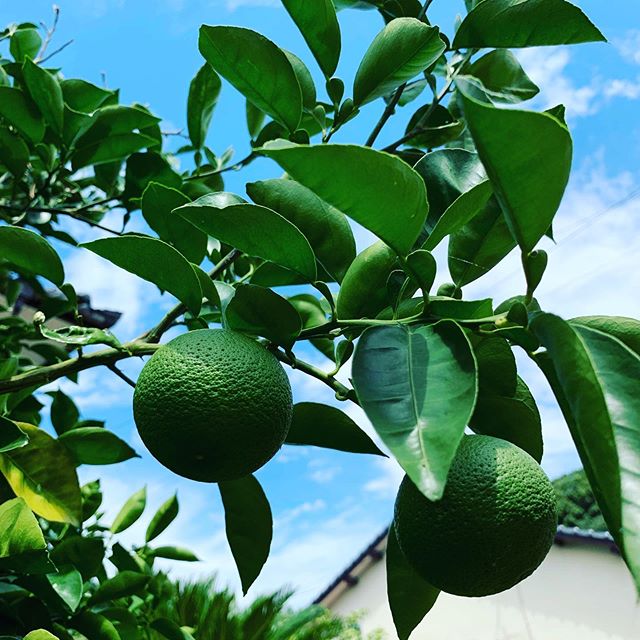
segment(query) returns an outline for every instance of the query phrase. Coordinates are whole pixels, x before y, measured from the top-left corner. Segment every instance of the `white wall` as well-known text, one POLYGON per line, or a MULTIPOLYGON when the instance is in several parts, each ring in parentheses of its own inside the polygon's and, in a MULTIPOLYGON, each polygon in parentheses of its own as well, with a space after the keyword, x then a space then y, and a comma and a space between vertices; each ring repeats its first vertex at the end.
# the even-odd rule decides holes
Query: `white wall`
MULTIPOLYGON (((463 598, 442 593, 432 610, 411 636, 412 640, 640 640, 640 609, 633 584, 622 560, 608 549, 580 543, 553 547, 543 565, 530 577, 509 591, 486 598, 463 598)), ((329 607, 338 614, 347 614, 356 611, 366 611, 362 621, 363 630, 385 629, 388 639, 397 640, 386 598, 385 564, 383 559, 370 566, 356 585, 345 590, 329 607)))

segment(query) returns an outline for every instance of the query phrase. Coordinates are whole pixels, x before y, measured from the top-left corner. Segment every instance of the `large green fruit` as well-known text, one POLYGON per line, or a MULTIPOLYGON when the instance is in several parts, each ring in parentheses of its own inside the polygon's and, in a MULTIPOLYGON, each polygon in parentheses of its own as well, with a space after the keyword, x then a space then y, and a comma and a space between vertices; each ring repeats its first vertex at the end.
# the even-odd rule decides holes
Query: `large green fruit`
POLYGON ((450 470, 443 498, 437 502, 429 501, 406 476, 402 483, 395 504, 394 524, 399 545, 410 564, 432 585, 448 593, 464 596, 486 596, 511 588, 532 573, 545 558, 553 542, 557 526, 556 499, 552 484, 534 459, 525 452, 509 442, 489 436, 477 435, 463 438, 450 470))
POLYGON ((220 329, 204 329, 183 334, 160 348, 145 365, 137 381, 133 404, 135 421, 141 438, 151 453, 165 466, 181 476, 204 482, 215 482, 240 478, 258 469, 274 456, 285 440, 290 424, 292 412, 292 395, 288 379, 278 360, 257 342, 242 334, 220 329))

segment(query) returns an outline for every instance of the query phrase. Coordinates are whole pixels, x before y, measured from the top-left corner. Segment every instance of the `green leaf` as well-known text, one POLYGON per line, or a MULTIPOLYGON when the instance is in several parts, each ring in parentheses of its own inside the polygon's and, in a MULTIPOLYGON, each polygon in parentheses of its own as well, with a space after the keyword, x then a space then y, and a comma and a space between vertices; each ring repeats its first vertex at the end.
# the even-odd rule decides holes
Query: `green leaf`
POLYGON ((352 218, 374 233, 388 245, 401 254, 407 254, 419 235, 428 211, 424 182, 414 170, 397 157, 365 147, 332 144, 312 146, 296 145, 283 141, 267 143, 259 152, 272 158, 295 180, 312 190, 323 200, 352 218))
POLYGON ((247 184, 246 191, 253 201, 278 213, 295 225, 306 237, 319 263, 337 282, 341 282, 349 266, 355 257, 355 242, 351 228, 344 214, 322 200, 312 191, 291 179, 272 179, 247 184))
POLYGON ((67 431, 74 428, 78 421, 80 416, 79 411, 72 399, 61 391, 59 390, 47 394, 52 397, 52 402, 50 410, 50 419, 55 430, 58 435, 62 434, 67 431))
POLYGON ((302 321, 294 307, 285 299, 270 289, 249 284, 237 287, 234 297, 229 301, 224 312, 225 326, 234 330, 252 335, 262 336, 277 344, 284 345, 291 345, 300 333, 302 329, 302 321))
POLYGON ((400 640, 408 640, 412 632, 432 608, 437 600, 440 590, 428 583, 420 576, 416 572, 407 561, 399 546, 393 525, 389 529, 385 556, 386 560, 387 593, 393 620, 396 631, 400 640))
POLYGON ((184 548, 172 546, 163 546, 150 550, 150 556, 154 558, 160 558, 178 561, 193 562, 198 562, 199 558, 191 551, 184 548))
POLYGON ((75 568, 69 568, 64 571, 60 571, 56 573, 47 574, 46 578, 53 590, 57 595, 67 606, 71 612, 75 612, 81 601, 83 593, 83 581, 82 576, 75 568))
POLYGON ((29 437, 29 443, 21 448, 0 454, 0 470, 16 495, 22 498, 35 513, 48 520, 68 523, 76 526, 80 526, 82 513, 80 489, 73 459, 64 446, 43 431, 32 425, 20 422, 18 426, 29 437))
POLYGON ((328 78, 334 74, 339 61, 341 46, 341 35, 334 5, 330 0, 318 0, 314 3, 303 0, 283 0, 283 5, 296 24, 324 74, 328 78))
POLYGON ((248 100, 246 100, 246 121, 249 134, 252 140, 256 139, 262 128, 266 114, 248 100))
POLYGON ((109 607, 101 610, 101 615, 104 615, 107 619, 113 623, 117 630, 121 640, 140 640, 140 630, 138 626, 138 621, 135 613, 123 607, 109 607))
POLYGON ((36 28, 20 28, 15 31, 11 37, 9 45, 10 52, 16 62, 21 63, 28 58, 32 59, 36 57, 42 44, 42 40, 36 28))
POLYGON ((100 427, 79 427, 63 433, 59 439, 71 452, 78 464, 102 465, 114 464, 139 456, 131 447, 112 432, 100 427))
POLYGON ((415 484, 428 499, 437 500, 442 496, 448 471, 475 404, 477 393, 476 363, 469 341, 461 328, 452 321, 445 320, 429 326, 386 326, 369 328, 361 336, 354 356, 352 372, 354 387, 361 405, 383 441, 415 484))
POLYGON ((221 82, 220 78, 210 65, 205 63, 198 71, 190 84, 187 105, 187 126, 191 143, 196 149, 200 149, 204 145, 206 137, 221 88, 221 82))
POLYGON ((44 629, 36 629, 31 631, 24 636, 24 640, 59 640, 59 638, 50 632, 44 629))
POLYGON ((141 208, 143 216, 149 225, 159 236, 163 240, 171 244, 190 261, 199 264, 207 253, 207 235, 186 221, 173 210, 190 202, 189 198, 176 189, 154 182, 150 182, 144 191, 142 197, 141 208))
POLYGON ((116 517, 110 529, 112 533, 119 533, 125 530, 135 523, 141 517, 146 505, 146 486, 134 493, 125 503, 116 517))
POLYGON ((147 528, 144 540, 148 543, 162 533, 174 520, 177 516, 179 511, 179 505, 176 493, 162 504, 156 512, 153 517, 147 528))
POLYGON ((25 446, 28 442, 28 436, 20 429, 16 423, 4 417, 0 416, 0 454, 25 446))
POLYGON ((501 261, 516 245, 509 228, 504 214, 495 198, 491 197, 482 211, 474 216, 469 222, 451 235, 449 240, 448 261, 450 273, 457 286, 461 287, 477 279, 487 273, 501 261))
POLYGON ((508 342, 503 338, 496 336, 479 336, 475 334, 470 334, 470 338, 477 364, 479 393, 485 393, 508 396, 512 396, 516 392, 517 378, 516 360, 508 342))
POLYGON ((4 533, 0 538, 0 567, 13 569, 21 573, 44 573, 53 569, 53 565, 49 562, 46 543, 42 532, 34 515, 22 498, 15 498, 0 504, 0 530, 4 533))
POLYGON ((0 163, 4 164, 18 181, 25 174, 29 160, 30 154, 29 149, 23 139, 6 127, 1 126, 0 129, 0 163))
POLYGON ((534 356, 552 387, 567 422, 589 481, 609 529, 625 560, 637 586, 640 587, 640 449, 640 395, 638 385, 640 378, 640 357, 615 337, 589 327, 569 324, 557 316, 539 312, 531 320, 530 327, 547 351, 534 356))
POLYGON ((49 243, 36 232, 19 227, 3 226, 0 229, 0 260, 5 260, 28 273, 42 276, 60 287, 64 281, 64 269, 61 259, 49 243))
POLYGON ((95 515, 102 503, 103 497, 100 484, 100 480, 94 480, 96 481, 89 482, 81 486, 82 504, 82 514, 83 522, 86 522, 91 516, 95 515))
POLYGON ((584 316, 574 318, 569 321, 572 325, 579 325, 594 329, 612 336, 620 341, 637 354, 640 355, 640 320, 625 317, 613 316, 584 316))
POLYGON ((128 106, 117 104, 111 104, 101 108, 92 115, 93 124, 77 144, 81 147, 90 145, 115 135, 129 133, 136 129, 143 133, 159 123, 160 119, 152 114, 145 108, 141 106, 128 106))
POLYGON ((97 344, 104 344, 119 349, 122 347, 120 341, 108 330, 89 327, 71 326, 64 326, 58 329, 50 329, 43 325, 40 325, 39 330, 43 337, 56 342, 69 345, 82 346, 97 344))
POLYGON ((139 199, 148 185, 154 181, 163 185, 179 189, 182 185, 182 178, 172 167, 167 158, 159 153, 147 150, 147 151, 132 154, 127 160, 125 174, 125 187, 122 197, 126 201, 129 211, 139 208, 139 199))
POLYGON ((26 86, 33 100, 38 107, 44 118, 54 132, 61 136, 63 131, 64 109, 64 104, 62 90, 56 77, 29 59, 26 59, 23 66, 23 75, 26 86))
POLYGON ((108 560, 120 571, 129 571, 146 572, 148 567, 148 566, 140 556, 136 553, 131 553, 124 548, 120 543, 115 543, 111 549, 111 555, 108 560))
POLYGON ((426 250, 432 250, 447 236, 459 231, 477 215, 484 211, 493 192, 490 181, 486 180, 474 186, 469 190, 463 193, 451 203, 437 220, 423 246, 426 250))
POLYGON ((492 303, 492 299, 468 300, 459 300, 447 297, 431 297, 429 303, 429 311, 437 317, 460 320, 481 319, 493 315, 492 303))
POLYGON ((60 83, 63 95, 64 101, 68 107, 75 111, 86 114, 91 114, 105 103, 109 98, 113 96, 113 91, 104 89, 86 81, 81 79, 62 79, 60 83))
POLYGON ((564 0, 484 0, 476 5, 468 14, 459 27, 452 45, 452 49, 467 48, 508 48, 571 44, 598 41, 606 41, 604 37, 579 8, 564 0))
POLYGON ((87 606, 94 606, 101 603, 132 595, 141 593, 149 581, 151 576, 131 571, 122 571, 115 576, 102 582, 87 603, 87 606))
POLYGON ((193 640, 193 636, 182 627, 181 627, 175 622, 167 618, 157 618, 151 622, 149 626, 155 631, 169 640, 193 640))
POLYGON ((539 88, 531 81, 513 53, 505 49, 498 49, 484 55, 464 70, 465 74, 471 75, 481 81, 484 89, 492 100, 513 104, 531 99, 539 93, 539 88))
POLYGON ((70 620, 67 624, 72 628, 78 631, 89 640, 121 640, 117 630, 113 623, 104 616, 100 614, 85 610, 70 620))
POLYGON ((303 61, 297 56, 291 52, 283 50, 294 71, 301 90, 303 107, 307 109, 311 110, 316 106, 317 96, 314 81, 309 70, 303 61))
POLYGON ((272 538, 272 515, 270 506, 262 487, 252 474, 239 480, 227 481, 218 483, 225 512, 226 535, 239 572, 244 595, 258 576, 268 557, 272 538))
POLYGON ((162 241, 154 238, 130 235, 113 238, 105 238, 82 244, 81 246, 108 260, 117 266, 143 279, 153 283, 172 294, 187 306, 197 316, 201 306, 202 294, 198 279, 189 262, 174 248, 162 241))
POLYGON ((99 165, 123 160, 131 154, 149 146, 153 141, 153 139, 145 135, 133 132, 111 135, 87 146, 78 149, 72 156, 72 169, 77 170, 89 165, 99 165))
POLYGON ((437 266, 435 259, 431 253, 423 249, 420 249, 413 252, 407 256, 406 267, 411 277, 424 293, 428 293, 433 285, 436 276, 437 266))
POLYGON ((549 114, 509 109, 498 109, 473 99, 459 84, 467 124, 505 216, 511 232, 524 252, 530 252, 550 227, 563 195, 569 176, 572 154, 572 143, 570 134, 565 126, 549 114), (527 148, 529 153, 522 154, 521 150, 527 148))
POLYGON ((71 565, 78 569, 85 581, 102 571, 102 563, 104 556, 104 548, 103 541, 99 538, 84 538, 76 535, 66 537, 53 548, 51 552, 51 559, 58 566, 71 565))
POLYGON ((410 17, 402 17, 393 20, 376 36, 364 56, 355 76, 353 91, 355 105, 360 106, 388 93, 428 68, 444 53, 446 46, 440 37, 438 28, 430 26, 420 20, 410 17))
POLYGON ((302 96, 300 87, 294 71, 284 52, 271 41, 257 32, 244 28, 228 26, 210 26, 204 25, 200 28, 199 41, 199 50, 207 62, 222 76, 256 106, 293 132, 298 128, 302 114, 302 96))
POLYGON ((308 241, 297 227, 279 214, 265 207, 249 204, 234 204, 220 208, 209 204, 206 196, 192 203, 178 208, 175 212, 206 233, 222 242, 230 245, 251 256, 269 260, 303 275, 311 282, 315 281, 317 275, 315 257, 308 241))
POLYGON ((334 407, 312 402, 302 402, 294 405, 291 425, 285 443, 292 445, 314 446, 354 453, 384 455, 367 434, 359 428, 351 418, 340 410, 334 407))
POLYGON ((434 107, 430 104, 422 106, 413 114, 406 127, 405 135, 415 132, 413 136, 404 142, 408 145, 428 149, 438 147, 459 137, 464 130, 465 125, 450 113, 448 109, 440 105, 434 107))
POLYGON ((17 88, 5 86, 0 86, 0 116, 6 119, 8 123, 15 127, 20 133, 35 143, 41 142, 44 136, 45 125, 41 115, 33 102, 29 99, 17 88))

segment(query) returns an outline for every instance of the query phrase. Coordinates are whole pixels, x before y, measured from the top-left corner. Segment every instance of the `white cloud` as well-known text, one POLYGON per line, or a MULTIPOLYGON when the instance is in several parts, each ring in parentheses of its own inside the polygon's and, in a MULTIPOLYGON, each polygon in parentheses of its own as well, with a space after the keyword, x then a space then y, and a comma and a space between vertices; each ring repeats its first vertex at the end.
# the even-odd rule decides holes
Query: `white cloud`
POLYGON ((321 458, 314 458, 308 464, 309 472, 308 477, 313 481, 319 484, 327 484, 331 482, 340 474, 342 470, 340 466, 334 464, 330 464, 321 458))
POLYGON ((637 81, 614 79, 607 84, 604 88, 604 95, 608 98, 622 97, 627 99, 634 100, 640 98, 640 80, 637 81))
POLYGON ((391 499, 395 497, 400 483, 405 475, 404 471, 393 457, 387 458, 379 458, 375 460, 374 465, 377 470, 376 476, 364 485, 364 489, 379 498, 384 499, 391 499))
POLYGON ((616 39, 612 42, 622 57, 629 62, 636 64, 640 64, 640 30, 636 29, 633 29, 626 32, 623 38, 616 39))

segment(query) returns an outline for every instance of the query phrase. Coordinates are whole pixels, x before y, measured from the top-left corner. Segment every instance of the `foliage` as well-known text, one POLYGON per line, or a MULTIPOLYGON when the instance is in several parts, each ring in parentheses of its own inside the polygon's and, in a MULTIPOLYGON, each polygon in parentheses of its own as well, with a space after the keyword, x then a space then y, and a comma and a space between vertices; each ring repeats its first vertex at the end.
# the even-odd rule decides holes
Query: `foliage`
MULTIPOLYGON (((312 73, 300 58, 249 28, 203 25, 198 44, 204 60, 185 95, 188 142, 170 154, 156 114, 140 104, 121 105, 118 91, 65 76, 48 62, 52 29, 43 40, 35 23, 12 25, 0 34, 5 46, 0 63, 0 284, 5 314, 0 317, 0 470, 8 483, 0 517, 13 525, 0 544, 7 573, 4 599, 36 600, 34 580, 73 582, 82 574, 81 615, 64 614, 54 629, 67 639, 64 623, 91 639, 119 636, 104 607, 119 592, 101 568, 103 529, 79 527, 94 490, 77 486, 76 464, 115 463, 133 453, 100 423, 82 421, 72 401, 55 389, 51 415, 57 438, 38 428, 43 386, 99 365, 115 369, 120 360, 154 353, 168 328, 180 324, 192 329, 221 324, 255 337, 282 362, 322 381, 335 391, 337 399, 361 404, 383 442, 425 496, 436 500, 444 490, 448 469, 465 428, 513 441, 539 460, 543 451, 540 418, 533 395, 518 374, 512 350, 522 348, 543 370, 564 414, 602 514, 638 585, 640 581, 640 392, 640 322, 602 316, 565 320, 543 310, 534 296, 548 262, 539 240, 553 234, 553 221, 569 177, 573 147, 562 104, 542 113, 521 107, 538 90, 509 49, 605 40, 580 9, 565 0, 469 0, 455 31, 443 32, 427 18, 431 1, 336 0, 283 2, 318 65, 312 73), (81 247, 155 285, 178 303, 138 339, 122 344, 117 337, 87 322, 73 284, 65 280, 63 244, 77 246, 69 221, 85 224, 96 234, 81 247), (368 48, 352 83, 334 75, 347 33, 342 33, 334 8, 378 10, 385 24, 368 48), (250 152, 240 160, 209 146, 216 105, 230 89, 223 80, 246 97, 250 152), (488 273, 515 249, 520 252, 527 289, 507 300, 463 300, 464 287, 488 273), (288 176, 247 185, 247 196, 224 192, 224 173, 244 167, 259 157, 272 158, 288 176), (349 124, 368 102, 382 114, 364 144, 332 143, 337 131, 348 141, 349 124), (401 109, 412 112, 404 136, 382 147, 377 141, 388 120, 401 109), (379 244, 357 255, 348 217, 377 235, 379 244), (308 342, 334 363, 328 372, 300 359, 297 346, 308 342), (447 238, 450 283, 432 290, 441 269, 431 253, 447 238), (353 387, 335 377, 350 362, 353 387), (147 233, 130 232, 132 219, 148 224, 147 233), (51 320, 69 319, 73 326, 56 330, 51 320), (24 308, 26 299, 38 309, 32 319, 24 308), (306 284, 303 294, 285 286, 306 284)), ((345 415, 325 437, 312 432, 328 412, 310 403, 297 410, 293 443, 376 453, 345 415)), ((130 614, 155 594, 152 576, 143 591, 141 579, 153 555, 189 556, 142 546, 116 577, 135 575, 122 600, 130 614)), ((266 549, 271 536, 270 512, 262 491, 255 522, 230 518, 233 534, 266 549)), ((401 637, 406 639, 426 609, 403 595, 401 580, 390 581, 390 597, 401 637)), ((112 528, 117 532, 140 517, 146 496, 137 494, 112 528)), ((240 489, 226 493, 225 508, 240 513, 259 493, 240 489)), ((265 553, 241 558, 244 577, 259 574, 265 553)), ((30 618, 51 629, 48 605, 40 596, 30 618)), ((409 575, 400 554, 390 555, 394 575, 409 575)), ((116 626, 127 640, 129 615, 123 612, 116 626)), ((171 640, 184 632, 159 624, 171 640)), ((419 591, 437 596, 427 583, 419 591)), ((23 604, 8 607, 17 616, 23 604)))
POLYGON ((565 475, 553 481, 558 497, 558 516, 559 524, 569 527, 576 527, 588 530, 605 531, 607 527, 590 486, 584 470, 578 470, 565 475))

